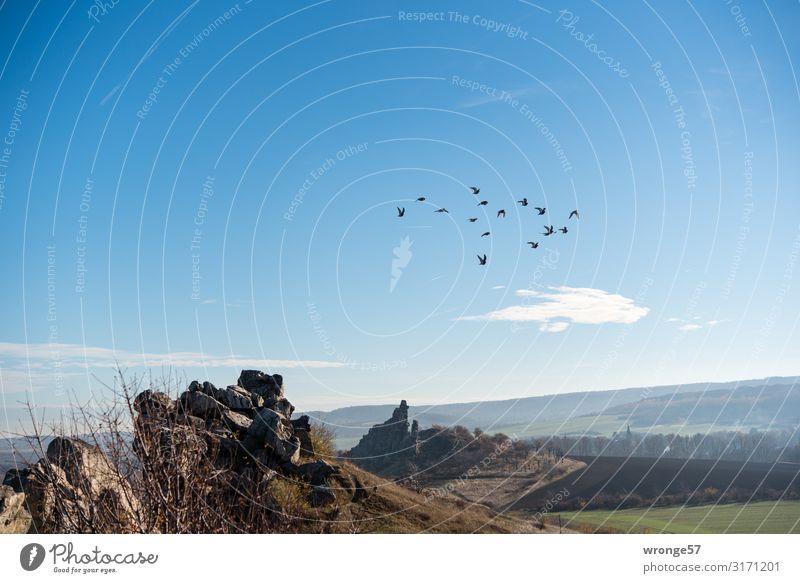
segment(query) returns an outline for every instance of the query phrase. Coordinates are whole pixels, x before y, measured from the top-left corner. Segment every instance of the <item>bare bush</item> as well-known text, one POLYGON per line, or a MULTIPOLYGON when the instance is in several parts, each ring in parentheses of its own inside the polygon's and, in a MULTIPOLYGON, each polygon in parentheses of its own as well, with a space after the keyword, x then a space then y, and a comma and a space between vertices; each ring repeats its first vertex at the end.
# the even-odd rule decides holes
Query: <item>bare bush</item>
MULTIPOLYGON (((34 530, 41 532, 76 533, 224 533, 296 531, 319 515, 303 500, 304 484, 284 478, 275 480, 275 473, 250 455, 241 467, 242 451, 231 451, 231 446, 240 447, 236 442, 209 438, 210 433, 181 412, 170 410, 169 399, 158 400, 153 396, 163 393, 176 395, 178 383, 163 382, 144 391, 140 381, 125 382, 121 374, 119 385, 112 390, 112 399, 85 405, 73 405, 58 425, 46 428, 31 415, 33 423, 32 448, 42 459, 27 469, 9 472, 6 481, 26 493, 26 503, 35 519, 34 530), (58 451, 57 443, 69 444, 73 451, 58 451), (147 408, 147 415, 136 414, 147 408)), ((318 432, 320 450, 330 452, 329 436, 318 432)))

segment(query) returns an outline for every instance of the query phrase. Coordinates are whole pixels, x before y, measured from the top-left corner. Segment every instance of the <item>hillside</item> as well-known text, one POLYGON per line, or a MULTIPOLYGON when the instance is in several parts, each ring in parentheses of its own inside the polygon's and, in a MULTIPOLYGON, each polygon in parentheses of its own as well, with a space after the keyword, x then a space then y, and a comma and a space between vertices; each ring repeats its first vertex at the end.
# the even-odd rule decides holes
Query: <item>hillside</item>
POLYGON ((498 533, 549 532, 557 529, 549 528, 541 529, 533 527, 530 522, 517 517, 498 514, 483 504, 470 502, 453 497, 432 497, 371 474, 348 463, 344 466, 366 485, 377 487, 374 493, 364 501, 346 509, 338 520, 342 531, 365 533, 498 533))
POLYGON ((656 504, 710 503, 754 500, 762 499, 797 498, 800 491, 800 464, 743 463, 730 461, 684 460, 663 458, 575 457, 586 465, 583 469, 559 479, 522 497, 512 508, 516 510, 538 511, 563 490, 569 492, 554 510, 592 509, 597 508, 611 509, 656 504))
MULTIPOLYGON (((800 377, 777 377, 768 379, 631 388, 614 390, 590 391, 502 400, 409 407, 409 420, 416 420, 421 427, 461 425, 470 428, 479 427, 488 432, 503 432, 520 436, 545 436, 557 433, 587 433, 608 435, 625 427, 625 422, 618 419, 626 405, 662 398, 690 393, 697 395, 719 391, 738 391, 747 386, 757 393, 763 388, 798 386, 800 377)), ((334 431, 339 449, 349 449, 372 426, 390 417, 395 405, 347 406, 330 411, 306 411, 312 420, 328 426, 334 431)))
POLYGON ((615 416, 628 420, 632 427, 642 428, 658 425, 674 425, 684 423, 689 425, 712 424, 722 426, 733 426, 754 427, 759 429, 792 427, 800 424, 800 384, 780 384, 766 387, 760 386, 739 386, 733 388, 650 397, 641 401, 619 405, 606 409, 602 414, 615 416))

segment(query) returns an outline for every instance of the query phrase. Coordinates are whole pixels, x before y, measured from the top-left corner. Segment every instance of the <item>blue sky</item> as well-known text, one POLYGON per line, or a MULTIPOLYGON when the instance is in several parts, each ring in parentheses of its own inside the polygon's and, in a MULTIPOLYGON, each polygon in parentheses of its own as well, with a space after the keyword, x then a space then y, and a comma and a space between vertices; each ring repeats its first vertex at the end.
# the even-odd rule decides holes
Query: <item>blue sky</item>
POLYGON ((240 368, 256 367, 284 373, 289 398, 302 410, 407 400, 417 404, 514 397, 591 389, 797 374, 799 293, 795 279, 800 241, 797 55, 797 3, 570 2, 538 5, 524 1, 431 3, 417 2, 194 2, 44 3, 7 0, 0 5, 0 131, 5 139, 0 178, 0 242, 4 251, 0 372, 8 427, 26 398, 49 409, 100 390, 116 361, 131 374, 176 374, 233 384, 240 368), (569 227, 569 233, 542 237, 543 224, 569 227), (467 187, 477 184, 489 205, 480 208, 467 187), (547 207, 547 217, 536 216, 533 206, 547 207))

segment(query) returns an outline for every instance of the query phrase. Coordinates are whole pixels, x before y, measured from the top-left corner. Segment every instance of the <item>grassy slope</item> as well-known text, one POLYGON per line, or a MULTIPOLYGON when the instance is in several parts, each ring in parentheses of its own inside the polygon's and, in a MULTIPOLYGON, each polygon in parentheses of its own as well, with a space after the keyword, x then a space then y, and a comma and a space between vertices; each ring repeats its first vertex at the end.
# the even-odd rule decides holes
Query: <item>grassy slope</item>
POLYGON ((611 529, 626 532, 641 532, 645 531, 675 533, 789 533, 800 534, 800 501, 790 501, 772 502, 767 501, 747 504, 733 504, 686 507, 661 507, 650 509, 629 509, 617 511, 606 511, 568 512, 560 513, 566 525, 570 527, 585 525, 592 529, 599 528, 611 529))
POLYGON ((377 486, 377 490, 367 499, 352 507, 352 517, 357 523, 359 532, 372 533, 500 533, 529 532, 528 522, 516 518, 498 515, 485 506, 451 498, 434 498, 428 499, 423 495, 362 470, 350 464, 344 464, 347 471, 358 476, 367 487, 377 486))

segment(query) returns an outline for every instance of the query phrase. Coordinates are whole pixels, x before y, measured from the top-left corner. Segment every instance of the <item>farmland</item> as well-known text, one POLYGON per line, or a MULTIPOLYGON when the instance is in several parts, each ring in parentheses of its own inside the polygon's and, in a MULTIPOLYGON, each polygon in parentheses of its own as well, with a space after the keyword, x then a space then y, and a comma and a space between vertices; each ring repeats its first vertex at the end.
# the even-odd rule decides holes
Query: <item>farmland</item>
POLYGON ((800 501, 764 501, 745 504, 729 504, 677 507, 636 508, 614 511, 599 510, 580 512, 560 512, 564 526, 588 532, 596 530, 622 532, 689 533, 800 533, 800 501))
MULTIPOLYGON (((794 491, 799 481, 800 465, 794 464, 743 463, 734 461, 688 460, 673 459, 604 457, 592 458, 576 457, 575 459, 586 463, 586 467, 521 497, 512 507, 517 510, 538 511, 559 491, 565 490, 570 494, 556 510, 574 510, 588 505, 588 510, 647 505, 658 499, 659 505, 681 504, 685 501, 668 497, 709 495, 720 496, 738 493, 748 495, 757 490, 761 495, 794 491)), ((694 499, 694 504, 719 502, 715 497, 711 499, 694 499)), ((733 502, 729 497, 720 501, 733 502)))

